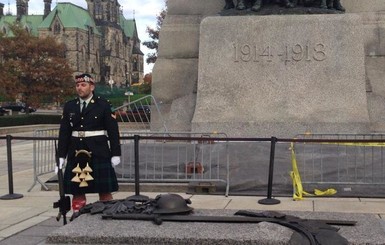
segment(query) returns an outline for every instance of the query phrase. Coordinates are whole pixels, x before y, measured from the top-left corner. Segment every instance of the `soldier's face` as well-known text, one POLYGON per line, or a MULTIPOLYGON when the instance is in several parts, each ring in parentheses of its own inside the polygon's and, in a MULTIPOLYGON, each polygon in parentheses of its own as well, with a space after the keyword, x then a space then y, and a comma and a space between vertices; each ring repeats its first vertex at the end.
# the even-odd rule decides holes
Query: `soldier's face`
POLYGON ((92 93, 94 90, 95 86, 93 84, 86 82, 78 82, 80 83, 76 83, 76 91, 79 97, 84 100, 88 99, 91 95, 92 97, 92 93))

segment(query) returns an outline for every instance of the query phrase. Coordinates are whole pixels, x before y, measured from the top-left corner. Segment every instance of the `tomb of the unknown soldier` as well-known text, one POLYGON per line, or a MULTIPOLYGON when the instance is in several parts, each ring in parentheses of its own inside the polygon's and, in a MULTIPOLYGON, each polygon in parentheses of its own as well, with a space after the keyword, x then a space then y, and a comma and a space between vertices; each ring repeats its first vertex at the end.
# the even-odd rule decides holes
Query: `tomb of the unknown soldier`
MULTIPOLYGON (((160 32, 158 55, 153 71, 152 92, 161 113, 151 115, 151 132, 162 131, 165 124, 170 132, 182 132, 190 135, 207 133, 209 138, 201 139, 191 152, 179 142, 163 141, 162 152, 141 150, 140 159, 153 159, 154 163, 140 168, 156 173, 160 157, 166 166, 165 175, 172 175, 173 168, 184 169, 187 175, 222 176, 225 182, 218 184, 219 191, 212 194, 228 195, 233 190, 263 197, 268 189, 267 199, 254 202, 265 205, 265 210, 238 210, 194 207, 194 202, 177 194, 161 194, 153 198, 135 196, 104 202, 91 203, 82 208, 79 216, 70 223, 49 234, 46 244, 315 244, 385 244, 385 227, 382 216, 367 213, 296 210, 274 211, 275 196, 289 196, 298 201, 304 198, 293 190, 298 190, 297 160, 302 179, 308 189, 327 190, 326 196, 338 193, 339 197, 385 195, 378 182, 383 181, 383 154, 374 146, 369 154, 363 145, 349 148, 328 142, 316 145, 275 142, 276 138, 287 139, 307 139, 317 134, 336 139, 342 134, 347 139, 365 139, 366 135, 380 135, 385 129, 385 31, 385 2, 381 0, 254 0, 167 0, 167 14, 160 32), (231 138, 271 138, 267 143, 244 141, 209 140, 220 135, 231 138), (185 155, 192 156, 190 174, 179 148, 185 155), (368 185, 353 185, 370 175, 371 181, 368 185), (269 192, 272 184, 274 192, 273 198, 269 192), (274 161, 273 173, 267 177, 274 161), (175 159, 177 166, 170 166, 175 159), (335 179, 344 183, 340 186, 335 179)), ((133 152, 133 143, 122 144, 123 152, 133 152)), ((118 176, 128 174, 121 164, 115 168, 118 176)), ((314 197, 318 195, 301 190, 301 195, 314 197)))

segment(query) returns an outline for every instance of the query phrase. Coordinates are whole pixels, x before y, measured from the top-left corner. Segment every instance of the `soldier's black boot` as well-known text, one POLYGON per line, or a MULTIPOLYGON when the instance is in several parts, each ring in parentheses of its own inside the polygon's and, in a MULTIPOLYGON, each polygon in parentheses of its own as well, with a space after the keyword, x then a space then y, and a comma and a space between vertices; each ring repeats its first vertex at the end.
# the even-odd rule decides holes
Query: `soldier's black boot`
POLYGON ((295 6, 296 5, 289 0, 283 0, 283 5, 287 8, 294 8, 295 6))
POLYGON ((244 0, 238 0, 237 3, 236 9, 238 10, 242 10, 246 9, 246 4, 245 6, 244 0))
POLYGON ((326 0, 321 0, 320 7, 320 8, 325 9, 327 8, 327 5, 326 0))
POLYGON ((226 10, 234 8, 235 6, 233 2, 233 0, 226 0, 225 3, 224 11, 225 10, 226 10))
POLYGON ((251 10, 256 12, 260 10, 262 6, 262 0, 256 0, 251 9, 251 10))
POLYGON ((344 7, 341 5, 340 0, 334 0, 334 4, 333 5, 334 9, 338 10, 339 11, 345 12, 346 11, 344 7))

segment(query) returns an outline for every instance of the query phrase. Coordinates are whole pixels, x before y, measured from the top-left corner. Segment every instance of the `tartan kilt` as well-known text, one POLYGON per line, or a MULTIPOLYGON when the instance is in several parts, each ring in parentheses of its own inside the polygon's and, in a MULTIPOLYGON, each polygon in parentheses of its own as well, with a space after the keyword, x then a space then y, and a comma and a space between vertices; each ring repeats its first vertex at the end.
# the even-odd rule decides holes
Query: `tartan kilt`
MULTIPOLYGON (((79 187, 79 183, 70 181, 76 174, 72 172, 79 162, 77 158, 68 159, 65 170, 64 175, 64 192, 67 194, 75 194, 98 193, 108 193, 117 191, 119 189, 115 171, 111 164, 111 158, 106 158, 98 156, 99 157, 92 157, 91 162, 89 165, 92 169, 91 175, 94 179, 90 181, 87 181, 88 187, 79 187)), ((86 167, 84 163, 80 162, 80 167, 82 168, 86 167)))

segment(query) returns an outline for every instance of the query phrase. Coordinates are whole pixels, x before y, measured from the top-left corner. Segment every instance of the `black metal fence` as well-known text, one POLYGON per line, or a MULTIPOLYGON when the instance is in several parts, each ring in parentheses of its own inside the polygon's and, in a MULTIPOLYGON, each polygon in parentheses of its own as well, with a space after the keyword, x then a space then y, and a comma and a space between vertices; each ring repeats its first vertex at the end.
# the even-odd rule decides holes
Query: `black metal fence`
MULTIPOLYGON (((376 197, 385 195, 378 187, 385 187, 385 165, 383 155, 385 140, 383 135, 350 135, 302 135, 295 138, 240 138, 211 135, 207 138, 187 136, 153 135, 146 134, 138 135, 124 136, 120 138, 124 144, 130 144, 128 155, 133 158, 133 165, 128 168, 125 163, 119 167, 129 171, 123 171, 120 176, 121 180, 134 181, 136 192, 139 192, 140 183, 150 181, 145 175, 149 167, 143 152, 149 151, 148 144, 164 146, 172 141, 173 147, 185 146, 186 142, 193 145, 196 150, 199 145, 208 149, 226 149, 221 151, 219 159, 225 159, 223 167, 218 167, 220 175, 212 175, 214 171, 207 171, 214 166, 211 161, 206 173, 215 177, 210 180, 223 180, 226 186, 224 192, 226 196, 230 193, 242 194, 242 185, 230 185, 234 180, 234 176, 238 176, 245 181, 245 174, 251 178, 252 185, 243 188, 251 193, 258 194, 265 193, 267 198, 262 201, 268 204, 273 204, 277 201, 272 196, 289 195, 293 191, 291 178, 289 173, 292 169, 293 160, 291 150, 293 145, 296 152, 296 162, 305 188, 335 187, 339 194, 347 196, 367 196, 376 197)), ((188 166, 192 168, 189 176, 197 176, 192 180, 201 181, 209 180, 198 164, 204 164, 213 154, 203 155, 201 159, 196 158, 190 163, 183 157, 183 171, 174 173, 169 181, 172 182, 176 180, 191 181, 186 177, 188 166)), ((18 195, 13 194, 12 151, 12 140, 31 140, 35 142, 46 141, 54 143, 58 137, 19 137, 8 135, 0 139, 6 141, 8 166, 9 194, 1 198, 13 198, 18 195)), ((164 181, 165 168, 159 171, 162 177, 152 177, 151 182, 164 181)), ((55 149, 47 144, 44 149, 47 154, 55 149)), ((166 161, 161 161, 152 166, 165 164, 166 161)), ((50 166, 46 171, 53 171, 50 166)), ((197 156, 196 151, 192 156, 197 156)), ((52 164, 52 160, 47 160, 52 164)))

